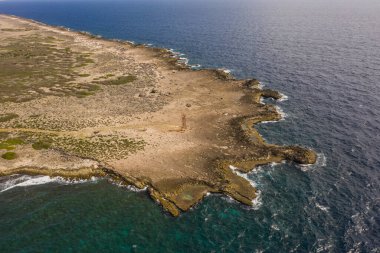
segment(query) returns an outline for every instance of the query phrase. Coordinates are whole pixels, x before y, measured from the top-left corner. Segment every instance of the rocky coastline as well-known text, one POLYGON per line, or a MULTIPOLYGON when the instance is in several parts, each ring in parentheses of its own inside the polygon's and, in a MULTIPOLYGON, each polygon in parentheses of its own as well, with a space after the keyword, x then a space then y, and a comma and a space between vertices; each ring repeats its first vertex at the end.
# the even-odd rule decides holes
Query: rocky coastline
POLYGON ((17 174, 58 176, 73 180, 95 177, 106 177, 125 185, 132 185, 140 190, 146 188, 151 198, 161 204, 165 210, 176 217, 199 202, 209 193, 225 194, 246 205, 251 205, 256 196, 256 189, 245 179, 236 174, 234 170, 246 173, 263 164, 285 161, 311 165, 317 161, 315 151, 298 146, 282 146, 266 143, 253 125, 266 121, 277 121, 282 118, 275 106, 261 103, 261 98, 281 99, 282 95, 277 91, 261 88, 258 80, 237 80, 230 74, 222 70, 193 70, 177 58, 169 49, 153 48, 117 40, 108 40, 90 34, 47 25, 34 21, 12 16, 0 15, 0 28, 2 35, 0 42, 0 88, 5 91, 0 96, 0 155, 12 153, 11 159, 0 158, 0 176, 17 174))

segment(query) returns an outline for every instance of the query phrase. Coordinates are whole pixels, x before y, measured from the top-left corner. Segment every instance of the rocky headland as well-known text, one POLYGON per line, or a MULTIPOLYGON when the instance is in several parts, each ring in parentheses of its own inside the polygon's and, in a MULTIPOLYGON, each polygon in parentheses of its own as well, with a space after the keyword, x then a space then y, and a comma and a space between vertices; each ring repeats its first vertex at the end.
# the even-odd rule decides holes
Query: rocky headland
POLYGON ((0 15, 0 176, 19 174, 58 176, 73 180, 95 177, 106 177, 119 183, 148 190, 150 196, 175 216, 195 205, 208 193, 219 193, 227 195, 244 204, 251 205, 256 196, 256 189, 235 171, 247 173, 259 165, 285 161, 307 164, 316 163, 316 154, 309 149, 297 146, 281 146, 266 143, 254 127, 259 122, 280 120, 281 116, 274 106, 260 102, 262 97, 280 99, 281 93, 267 89, 261 89, 258 80, 237 80, 223 70, 193 70, 182 63, 167 49, 151 48, 123 41, 107 40, 89 34, 51 26, 12 16, 0 15))

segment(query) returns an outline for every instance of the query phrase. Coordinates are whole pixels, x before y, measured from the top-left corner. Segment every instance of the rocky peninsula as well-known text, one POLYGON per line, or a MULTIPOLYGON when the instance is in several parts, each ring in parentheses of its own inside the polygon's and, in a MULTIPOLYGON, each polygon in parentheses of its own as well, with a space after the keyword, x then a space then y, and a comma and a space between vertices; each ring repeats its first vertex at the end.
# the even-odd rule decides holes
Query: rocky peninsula
POLYGON ((273 105, 260 103, 261 97, 281 98, 281 94, 275 91, 261 88, 257 80, 237 80, 221 70, 193 70, 182 63, 168 50, 137 45, 129 42, 103 39, 99 37, 12 16, 0 15, 0 176, 19 174, 59 176, 72 180, 95 177, 106 177, 116 182, 147 190, 149 195, 173 215, 177 216, 197 203, 208 193, 219 193, 227 195, 244 204, 251 205, 256 196, 256 190, 247 180, 237 174, 235 170, 246 173, 263 164, 286 161, 309 165, 316 161, 316 154, 311 150, 297 146, 280 146, 266 143, 253 126, 259 122, 280 120, 281 116, 273 105))

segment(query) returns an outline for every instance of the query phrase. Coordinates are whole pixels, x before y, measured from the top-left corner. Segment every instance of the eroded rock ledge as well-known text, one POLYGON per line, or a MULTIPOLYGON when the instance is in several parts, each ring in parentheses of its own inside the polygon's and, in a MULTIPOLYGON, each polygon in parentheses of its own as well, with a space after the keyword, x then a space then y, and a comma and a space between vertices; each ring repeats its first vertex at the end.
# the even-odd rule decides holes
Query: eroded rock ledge
POLYGON ((0 87, 2 91, 0 98, 0 176, 19 174, 59 176, 71 179, 84 179, 92 177, 108 177, 123 184, 147 189, 151 197, 162 205, 165 210, 176 216, 199 202, 208 192, 225 194, 246 205, 251 205, 257 193, 254 188, 234 171, 249 172, 257 166, 273 162, 289 161, 304 164, 314 164, 317 158, 313 151, 297 146, 280 146, 266 143, 253 126, 263 121, 275 121, 282 118, 274 106, 260 102, 261 97, 277 99, 282 98, 279 92, 261 88, 257 80, 235 80, 231 75, 220 70, 192 70, 182 64, 167 49, 149 48, 127 42, 106 40, 86 33, 75 32, 11 16, 0 15, 0 87))

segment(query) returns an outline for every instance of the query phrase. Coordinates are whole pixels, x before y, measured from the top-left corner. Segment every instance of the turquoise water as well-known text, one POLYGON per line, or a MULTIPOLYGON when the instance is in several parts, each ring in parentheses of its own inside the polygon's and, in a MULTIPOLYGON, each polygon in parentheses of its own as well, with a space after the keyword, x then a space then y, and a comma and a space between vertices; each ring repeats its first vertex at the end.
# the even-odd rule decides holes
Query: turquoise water
POLYGON ((257 77, 268 87, 277 89, 288 96, 288 100, 276 103, 286 114, 285 120, 275 123, 261 124, 258 128, 268 142, 284 144, 298 144, 313 148, 319 153, 318 163, 311 167, 300 167, 294 164, 286 164, 262 166, 248 176, 262 193, 258 205, 250 209, 221 196, 211 195, 190 211, 177 218, 170 217, 143 192, 134 192, 102 180, 72 184, 58 181, 33 186, 45 178, 6 178, 0 180, 0 189, 18 185, 0 193, 0 252, 380 252, 379 234, 380 228, 380 98, 380 2, 373 0, 355 1, 248 0, 164 1, 54 1, 0 2, 0 13, 8 13, 31 18, 54 25, 60 25, 101 35, 105 37, 129 40, 173 49, 184 54, 191 64, 199 64, 203 67, 222 67, 230 69, 235 76, 242 78, 257 77))

